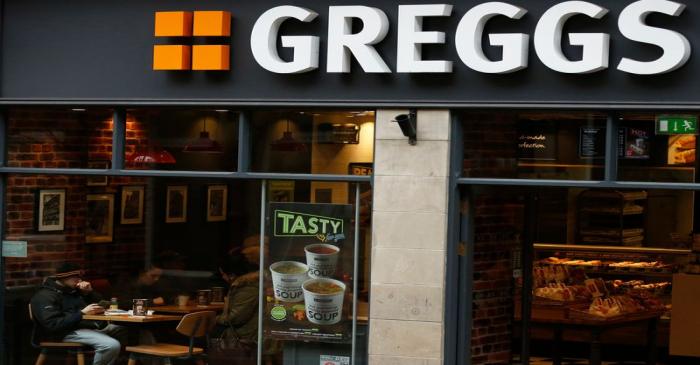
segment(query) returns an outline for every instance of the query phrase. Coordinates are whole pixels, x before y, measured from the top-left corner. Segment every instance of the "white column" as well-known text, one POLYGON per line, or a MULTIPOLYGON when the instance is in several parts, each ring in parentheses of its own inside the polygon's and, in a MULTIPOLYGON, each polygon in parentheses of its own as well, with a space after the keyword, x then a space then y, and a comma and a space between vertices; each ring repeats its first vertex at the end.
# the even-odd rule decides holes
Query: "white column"
POLYGON ((390 121, 398 114, 408 113, 406 110, 378 110, 376 128, 374 179, 373 230, 369 347, 369 365, 440 365, 443 357, 445 272, 447 229, 447 205, 450 127, 450 114, 448 110, 427 110, 418 112, 418 144, 411 147, 396 124, 390 121))

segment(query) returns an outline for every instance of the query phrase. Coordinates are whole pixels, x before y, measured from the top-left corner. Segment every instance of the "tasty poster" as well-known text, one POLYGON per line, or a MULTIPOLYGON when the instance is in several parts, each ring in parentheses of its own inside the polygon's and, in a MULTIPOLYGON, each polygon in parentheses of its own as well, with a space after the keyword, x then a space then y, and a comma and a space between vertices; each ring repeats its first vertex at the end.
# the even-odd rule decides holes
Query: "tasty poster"
POLYGON ((353 287, 354 235, 353 209, 352 205, 293 203, 271 203, 267 215, 270 259, 265 265, 266 274, 265 287, 264 329, 266 336, 281 339, 346 343, 351 341, 351 311, 353 287))
POLYGON ((650 138, 651 132, 645 129, 627 127, 629 128, 620 128, 618 136, 619 156, 628 159, 650 159, 650 138))

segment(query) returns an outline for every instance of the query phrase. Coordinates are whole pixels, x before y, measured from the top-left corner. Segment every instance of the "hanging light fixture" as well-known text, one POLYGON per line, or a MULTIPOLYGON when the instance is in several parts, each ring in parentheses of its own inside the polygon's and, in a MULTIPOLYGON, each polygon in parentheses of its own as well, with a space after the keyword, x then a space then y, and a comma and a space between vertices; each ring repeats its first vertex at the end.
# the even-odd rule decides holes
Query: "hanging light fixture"
POLYGON ((182 152, 195 153, 222 153, 223 149, 221 145, 215 140, 210 138, 210 133, 206 129, 207 118, 205 116, 203 124, 203 129, 200 133, 199 138, 186 145, 182 152))
MULTIPOLYGON (((134 152, 126 157, 126 162, 135 167, 145 167, 148 165, 171 165, 176 163, 175 157, 168 151, 157 143, 153 143, 149 140, 145 145, 137 147, 134 152)), ((150 115, 146 115, 147 125, 151 125, 151 119, 150 115)))
POLYGON ((295 139, 291 130, 290 129, 290 120, 286 118, 286 131, 284 131, 281 138, 272 142, 271 147, 273 151, 295 152, 305 151, 307 148, 305 144, 295 139))
POLYGON ((133 164, 137 165, 152 164, 175 164, 176 160, 172 154, 163 148, 158 147, 154 148, 147 147, 147 148, 137 150, 131 154, 127 158, 127 162, 133 164))

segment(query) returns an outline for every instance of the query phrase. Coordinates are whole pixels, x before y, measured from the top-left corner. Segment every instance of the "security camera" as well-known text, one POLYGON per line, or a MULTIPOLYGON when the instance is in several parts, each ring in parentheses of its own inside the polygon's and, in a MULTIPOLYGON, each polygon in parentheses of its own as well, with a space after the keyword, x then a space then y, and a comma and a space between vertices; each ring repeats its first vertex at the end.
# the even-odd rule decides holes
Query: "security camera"
POLYGON ((401 114, 396 116, 392 121, 397 123, 401 129, 404 136, 409 137, 409 145, 416 145, 417 141, 417 114, 416 110, 410 110, 408 114, 401 114))

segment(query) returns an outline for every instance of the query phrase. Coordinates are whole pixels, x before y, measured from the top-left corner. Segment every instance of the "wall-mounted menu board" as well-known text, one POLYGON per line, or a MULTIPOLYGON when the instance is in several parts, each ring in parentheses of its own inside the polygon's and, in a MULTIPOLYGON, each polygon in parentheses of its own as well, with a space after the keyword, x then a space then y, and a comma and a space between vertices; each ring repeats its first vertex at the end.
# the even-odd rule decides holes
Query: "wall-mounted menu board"
POLYGON ((579 137, 579 158, 585 159, 590 158, 596 159, 605 157, 605 128, 595 127, 581 127, 579 137))
POLYGON ((517 149, 518 159, 523 160, 538 160, 553 161, 557 160, 557 123, 549 121, 518 121, 517 140, 517 149))

